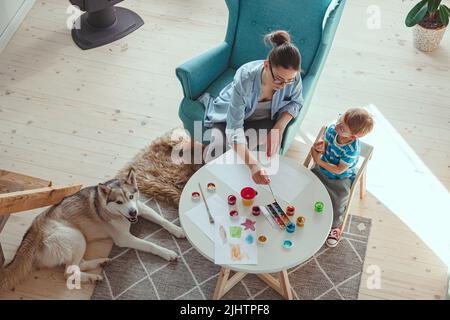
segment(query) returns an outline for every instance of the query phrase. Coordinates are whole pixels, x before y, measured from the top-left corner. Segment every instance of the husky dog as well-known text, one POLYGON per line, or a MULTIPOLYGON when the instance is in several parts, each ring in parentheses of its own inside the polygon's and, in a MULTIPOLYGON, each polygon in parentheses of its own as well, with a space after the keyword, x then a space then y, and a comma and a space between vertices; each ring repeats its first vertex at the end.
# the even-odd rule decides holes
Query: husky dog
POLYGON ((115 179, 93 186, 84 188, 74 195, 64 198, 62 202, 49 208, 35 218, 32 224, 24 236, 13 260, 4 267, 0 266, 0 290, 10 289, 35 268, 65 266, 65 277, 69 276, 68 268, 72 266, 78 266, 80 270, 80 281, 95 283, 103 280, 101 275, 84 272, 107 264, 112 260, 105 258, 85 261, 83 258, 88 242, 102 239, 111 238, 117 246, 132 248, 157 255, 169 261, 176 260, 179 255, 175 252, 134 236, 130 232, 130 224, 137 222, 139 216, 160 225, 176 237, 180 238, 185 237, 183 230, 162 217, 152 209, 139 200, 139 194, 134 171, 130 170, 125 179, 115 179))

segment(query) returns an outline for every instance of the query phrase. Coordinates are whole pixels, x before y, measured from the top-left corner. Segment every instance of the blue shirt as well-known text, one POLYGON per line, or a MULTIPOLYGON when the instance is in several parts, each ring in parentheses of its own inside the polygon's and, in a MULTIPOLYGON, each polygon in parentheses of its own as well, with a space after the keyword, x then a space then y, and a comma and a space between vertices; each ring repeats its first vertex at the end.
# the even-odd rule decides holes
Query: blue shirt
MULTIPOLYGON (((210 127, 215 123, 226 122, 226 131, 227 139, 229 143, 246 143, 244 132, 244 121, 250 117, 255 110, 258 103, 258 99, 261 94, 261 77, 264 64, 264 60, 257 60, 242 65, 236 72, 233 81, 222 89, 218 97, 212 97, 207 93, 203 94, 198 100, 206 106, 204 122, 205 126, 210 127)), ((302 88, 302 82, 300 73, 298 73, 293 83, 285 86, 274 93, 271 104, 271 120, 276 120, 282 112, 287 112, 296 117, 303 105, 302 88)))
POLYGON ((355 140, 347 144, 342 144, 338 143, 337 138, 337 133, 335 129, 335 124, 331 124, 327 129, 325 133, 324 141, 328 143, 325 151, 321 158, 322 160, 331 164, 338 165, 342 162, 349 167, 347 170, 340 174, 336 174, 329 171, 324 168, 320 167, 320 169, 325 175, 331 179, 340 179, 349 178, 353 180, 356 174, 355 166, 357 165, 359 159, 360 151, 360 143, 359 139, 355 139, 355 140))

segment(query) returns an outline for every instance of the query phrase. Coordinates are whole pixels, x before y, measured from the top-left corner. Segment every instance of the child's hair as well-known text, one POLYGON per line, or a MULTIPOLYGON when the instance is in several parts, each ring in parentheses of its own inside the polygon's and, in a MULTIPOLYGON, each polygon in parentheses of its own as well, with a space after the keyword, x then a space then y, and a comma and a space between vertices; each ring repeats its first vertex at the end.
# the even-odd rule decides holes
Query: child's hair
POLYGON ((301 64, 301 56, 299 51, 297 47, 291 42, 291 38, 288 32, 283 30, 279 30, 268 34, 264 37, 265 44, 271 44, 273 47, 268 56, 268 59, 272 66, 279 67, 286 69, 300 70, 301 64))
POLYGON ((363 108, 352 108, 347 110, 343 116, 343 120, 347 125, 352 133, 352 134, 356 135, 360 135, 362 136, 367 134, 373 129, 374 123, 372 116, 363 108))

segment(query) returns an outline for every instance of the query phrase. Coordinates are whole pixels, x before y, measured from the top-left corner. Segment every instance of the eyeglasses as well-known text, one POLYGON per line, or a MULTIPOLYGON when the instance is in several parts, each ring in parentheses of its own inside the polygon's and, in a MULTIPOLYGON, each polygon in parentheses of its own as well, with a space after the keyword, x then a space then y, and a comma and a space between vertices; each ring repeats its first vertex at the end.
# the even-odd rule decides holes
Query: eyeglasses
POLYGON ((273 81, 275 84, 280 85, 286 85, 291 84, 295 82, 295 77, 294 79, 286 80, 282 79, 284 80, 279 79, 278 77, 276 78, 273 72, 271 63, 269 60, 269 67, 273 81))

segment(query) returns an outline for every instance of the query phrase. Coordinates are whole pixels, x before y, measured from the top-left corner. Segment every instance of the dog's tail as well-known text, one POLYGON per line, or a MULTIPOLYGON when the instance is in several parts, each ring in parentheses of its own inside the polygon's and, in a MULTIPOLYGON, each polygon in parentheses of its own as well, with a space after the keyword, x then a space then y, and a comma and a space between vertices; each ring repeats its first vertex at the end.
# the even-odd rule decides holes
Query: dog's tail
POLYGON ((42 242, 42 233, 39 229, 37 224, 33 223, 24 236, 13 260, 8 264, 4 266, 0 266, 0 291, 11 289, 32 271, 39 247, 42 242))

